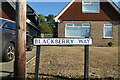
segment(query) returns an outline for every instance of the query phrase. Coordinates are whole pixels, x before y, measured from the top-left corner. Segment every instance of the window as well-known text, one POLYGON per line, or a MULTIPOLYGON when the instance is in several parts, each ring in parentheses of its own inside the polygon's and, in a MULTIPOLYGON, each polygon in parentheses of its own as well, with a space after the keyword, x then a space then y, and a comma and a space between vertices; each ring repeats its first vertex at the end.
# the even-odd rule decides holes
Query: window
POLYGON ((104 38, 112 38, 112 24, 104 24, 104 38))
POLYGON ((5 29, 9 28, 9 25, 8 24, 10 23, 6 22, 5 22, 2 27, 2 28, 6 28, 5 29))
POLYGON ((77 23, 73 24, 73 26, 71 27, 66 25, 69 25, 67 24, 66 23, 65 33, 65 37, 81 37, 82 38, 91 36, 90 35, 90 24, 75 24, 77 23))
POLYGON ((100 11, 100 4, 99 0, 90 0, 92 1, 88 0, 82 0, 82 12, 85 13, 99 13, 100 11))
POLYGON ((73 27, 73 24, 71 23, 66 24, 67 27, 73 27))
POLYGON ((15 29, 16 28, 16 24, 14 22, 10 22, 8 20, 3 26, 3 28, 10 29, 15 29))
POLYGON ((82 24, 74 24, 74 27, 82 27, 82 24))
POLYGON ((16 24, 13 22, 9 22, 9 27, 13 29, 17 28, 16 27, 16 24))

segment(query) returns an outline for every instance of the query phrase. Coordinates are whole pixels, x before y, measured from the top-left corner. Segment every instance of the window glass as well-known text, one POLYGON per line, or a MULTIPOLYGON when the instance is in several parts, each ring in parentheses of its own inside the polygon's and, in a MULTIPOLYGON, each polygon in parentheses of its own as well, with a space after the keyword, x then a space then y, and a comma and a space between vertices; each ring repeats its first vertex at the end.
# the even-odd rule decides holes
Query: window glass
POLYGON ((99 4, 99 2, 90 2, 93 4, 99 4))
POLYGON ((112 24, 105 24, 105 27, 112 27, 112 24))
POLYGON ((3 28, 15 29, 16 28, 16 24, 13 22, 11 22, 7 21, 3 26, 3 28))
POLYGON ((112 38, 112 24, 105 24, 104 27, 104 38, 112 38))
POLYGON ((8 28, 8 22, 5 22, 3 26, 1 27, 5 28, 8 28))
POLYGON ((65 25, 68 27, 73 27, 73 24, 69 23, 65 25))
POLYGON ((16 24, 13 22, 9 22, 9 27, 15 29, 16 28, 16 24))
POLYGON ((5 21, 5 20, 0 19, 0 28, 2 26, 5 21))
POLYGON ((97 1, 88 1, 90 2, 86 1, 83 0, 82 5, 82 12, 85 13, 83 12, 88 13, 99 13, 100 11, 99 12, 100 8, 99 0, 97 1))
POLYGON ((76 24, 75 22, 74 26, 77 27, 82 27, 82 24, 76 24))
POLYGON ((65 37, 81 37, 82 38, 91 36, 90 35, 90 24, 84 24, 84 25, 84 27, 81 25, 83 25, 83 24, 74 24, 74 26, 72 27, 66 27, 66 32, 65 30, 66 34, 65 37), (81 27, 75 27, 77 26, 81 26, 81 27), (88 27, 85 27, 86 25, 88 27))
POLYGON ((85 4, 90 4, 92 2, 86 1, 82 2, 85 4))
POLYGON ((82 27, 90 27, 90 24, 82 24, 82 27))

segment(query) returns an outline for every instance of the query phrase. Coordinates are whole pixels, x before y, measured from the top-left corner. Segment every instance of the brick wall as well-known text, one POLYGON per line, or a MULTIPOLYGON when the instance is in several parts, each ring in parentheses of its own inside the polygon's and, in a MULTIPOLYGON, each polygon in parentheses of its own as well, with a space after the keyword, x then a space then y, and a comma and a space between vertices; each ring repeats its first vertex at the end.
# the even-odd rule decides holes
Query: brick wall
POLYGON ((108 45, 108 42, 113 42, 116 46, 118 43, 118 26, 120 26, 120 21, 63 21, 62 23, 58 23, 58 37, 65 37, 65 23, 88 23, 92 26, 90 26, 91 32, 90 31, 91 36, 93 39, 93 45, 108 45), (103 33, 104 29, 104 24, 109 24, 109 23, 113 25, 113 38, 109 39, 104 38, 103 35, 104 31, 103 33))

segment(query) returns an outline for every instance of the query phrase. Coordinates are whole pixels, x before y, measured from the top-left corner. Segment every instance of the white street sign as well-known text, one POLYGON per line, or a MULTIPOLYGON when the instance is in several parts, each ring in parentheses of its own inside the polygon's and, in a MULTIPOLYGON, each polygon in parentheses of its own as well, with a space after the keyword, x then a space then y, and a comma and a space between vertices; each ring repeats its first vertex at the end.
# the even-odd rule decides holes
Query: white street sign
POLYGON ((90 38, 81 38, 83 39, 79 38, 34 38, 34 40, 33 44, 36 45, 42 45, 40 46, 44 45, 42 46, 47 45, 92 45, 92 39, 90 38))

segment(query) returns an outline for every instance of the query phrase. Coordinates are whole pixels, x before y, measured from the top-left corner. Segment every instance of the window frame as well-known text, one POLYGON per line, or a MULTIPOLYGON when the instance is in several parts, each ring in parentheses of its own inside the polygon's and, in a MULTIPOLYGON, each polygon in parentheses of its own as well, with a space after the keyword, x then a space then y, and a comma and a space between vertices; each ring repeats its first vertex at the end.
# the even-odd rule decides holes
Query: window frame
POLYGON ((75 23, 67 23, 66 22, 65 27, 74 27, 74 24, 75 23), (72 24, 73 26, 67 26, 67 24, 72 24))
MULTIPOLYGON (((84 37, 72 36, 67 36, 66 29, 67 27, 72 28, 88 28, 88 27, 84 26, 83 25, 83 24, 89 24, 89 27, 90 29, 91 27, 90 24, 91 23, 66 23, 65 26, 65 37, 73 37, 82 38, 86 38, 84 37), (82 24, 82 25, 81 27, 79 25, 78 27, 74 26, 74 24, 82 24), (73 26, 74 27, 67 26, 67 24, 73 24, 73 26)), ((90 30, 90 34, 91 33, 91 29, 90 30)), ((90 37, 90 36, 89 35, 89 37, 90 37)))
POLYGON ((103 31, 103 38, 109 39, 113 38, 113 25, 111 23, 110 25, 112 26, 105 26, 108 24, 104 24, 103 31), (106 37, 105 34, 105 28, 111 28, 112 30, 112 36, 111 34, 112 37, 106 37))
POLYGON ((100 13, 100 0, 95 1, 88 1, 82 0, 82 13, 100 13), (93 11, 87 10, 89 11, 84 11, 84 5, 86 5, 91 4, 92 6, 92 3, 93 2, 97 2, 99 3, 94 3, 93 5, 96 4, 98 4, 98 11, 93 11), (85 2, 89 2, 90 3, 85 3, 85 2))

